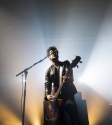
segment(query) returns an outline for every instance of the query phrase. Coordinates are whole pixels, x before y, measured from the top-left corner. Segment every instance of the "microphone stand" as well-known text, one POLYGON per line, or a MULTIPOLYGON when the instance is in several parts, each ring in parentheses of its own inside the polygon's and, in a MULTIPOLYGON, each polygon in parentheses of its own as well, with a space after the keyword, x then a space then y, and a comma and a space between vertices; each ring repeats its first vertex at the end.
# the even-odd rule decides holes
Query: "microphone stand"
POLYGON ((24 91, 23 96, 24 94, 23 99, 23 105, 22 118, 22 125, 24 125, 24 119, 25 111, 25 107, 26 93, 26 82, 28 71, 28 70, 37 64, 41 62, 49 56, 50 55, 47 56, 41 60, 37 62, 31 66, 25 69, 16 75, 16 77, 24 73, 25 75, 25 84, 24 91))

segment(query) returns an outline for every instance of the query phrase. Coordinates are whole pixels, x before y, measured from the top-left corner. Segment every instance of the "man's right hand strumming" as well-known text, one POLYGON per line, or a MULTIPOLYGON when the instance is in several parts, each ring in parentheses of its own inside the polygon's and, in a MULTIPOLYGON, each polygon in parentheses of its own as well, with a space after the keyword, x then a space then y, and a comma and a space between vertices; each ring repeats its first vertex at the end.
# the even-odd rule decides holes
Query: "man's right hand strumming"
POLYGON ((50 100, 48 101, 55 100, 55 96, 53 95, 47 95, 47 99, 50 100))

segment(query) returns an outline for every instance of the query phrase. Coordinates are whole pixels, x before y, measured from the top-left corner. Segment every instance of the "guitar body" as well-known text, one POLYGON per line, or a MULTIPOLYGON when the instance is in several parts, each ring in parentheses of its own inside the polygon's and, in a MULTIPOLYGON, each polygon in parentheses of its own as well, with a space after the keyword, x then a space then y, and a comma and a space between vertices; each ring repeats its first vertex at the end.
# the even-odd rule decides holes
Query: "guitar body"
MULTIPOLYGON (((46 101, 46 109, 47 115, 48 115, 50 120, 54 122, 59 118, 59 106, 63 105, 62 104, 62 99, 55 99, 57 100, 46 101)), ((54 87, 53 86, 51 94, 54 95, 55 95, 56 91, 58 90, 56 89, 58 88, 54 87)))
POLYGON ((56 101, 46 101, 46 107, 47 115, 48 115, 50 120, 54 122, 57 120, 58 116, 58 107, 57 109, 58 106, 56 101))

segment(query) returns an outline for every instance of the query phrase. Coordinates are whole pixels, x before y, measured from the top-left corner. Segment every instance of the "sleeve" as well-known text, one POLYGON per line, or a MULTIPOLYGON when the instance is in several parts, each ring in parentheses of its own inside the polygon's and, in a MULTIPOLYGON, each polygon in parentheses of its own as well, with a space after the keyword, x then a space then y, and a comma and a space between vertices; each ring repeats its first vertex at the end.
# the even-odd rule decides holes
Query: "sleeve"
MULTIPOLYGON (((77 90, 73 82, 74 81, 73 74, 73 70, 72 68, 70 72, 69 73, 70 79, 69 83, 71 84, 65 84, 65 88, 67 89, 67 94, 68 92, 67 96, 68 94, 70 98, 75 96, 73 95, 77 93, 77 90)), ((65 68, 65 72, 67 73, 69 69, 70 65, 70 62, 68 60, 64 62, 66 62, 65 65, 66 63, 65 68)))
POLYGON ((46 98, 46 97, 49 93, 50 95, 50 85, 51 87, 50 82, 50 73, 49 69, 48 69, 45 74, 45 100, 46 98))
MULTIPOLYGON (((66 75, 68 71, 70 66, 70 63, 67 59, 65 62, 65 73, 66 75)), ((71 77, 71 82, 73 82, 73 69, 71 69, 69 73, 70 79, 71 77)))

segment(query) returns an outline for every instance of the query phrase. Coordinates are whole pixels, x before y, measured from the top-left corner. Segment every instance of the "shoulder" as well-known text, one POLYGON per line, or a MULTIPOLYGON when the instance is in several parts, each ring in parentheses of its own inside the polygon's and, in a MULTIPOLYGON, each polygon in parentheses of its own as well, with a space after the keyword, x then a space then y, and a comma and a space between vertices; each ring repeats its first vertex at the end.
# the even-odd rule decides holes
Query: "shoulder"
POLYGON ((65 65, 68 65, 69 67, 70 63, 68 60, 66 60, 64 61, 65 65))
POLYGON ((48 74, 50 73, 52 68, 53 68, 52 64, 46 71, 45 73, 48 74))

